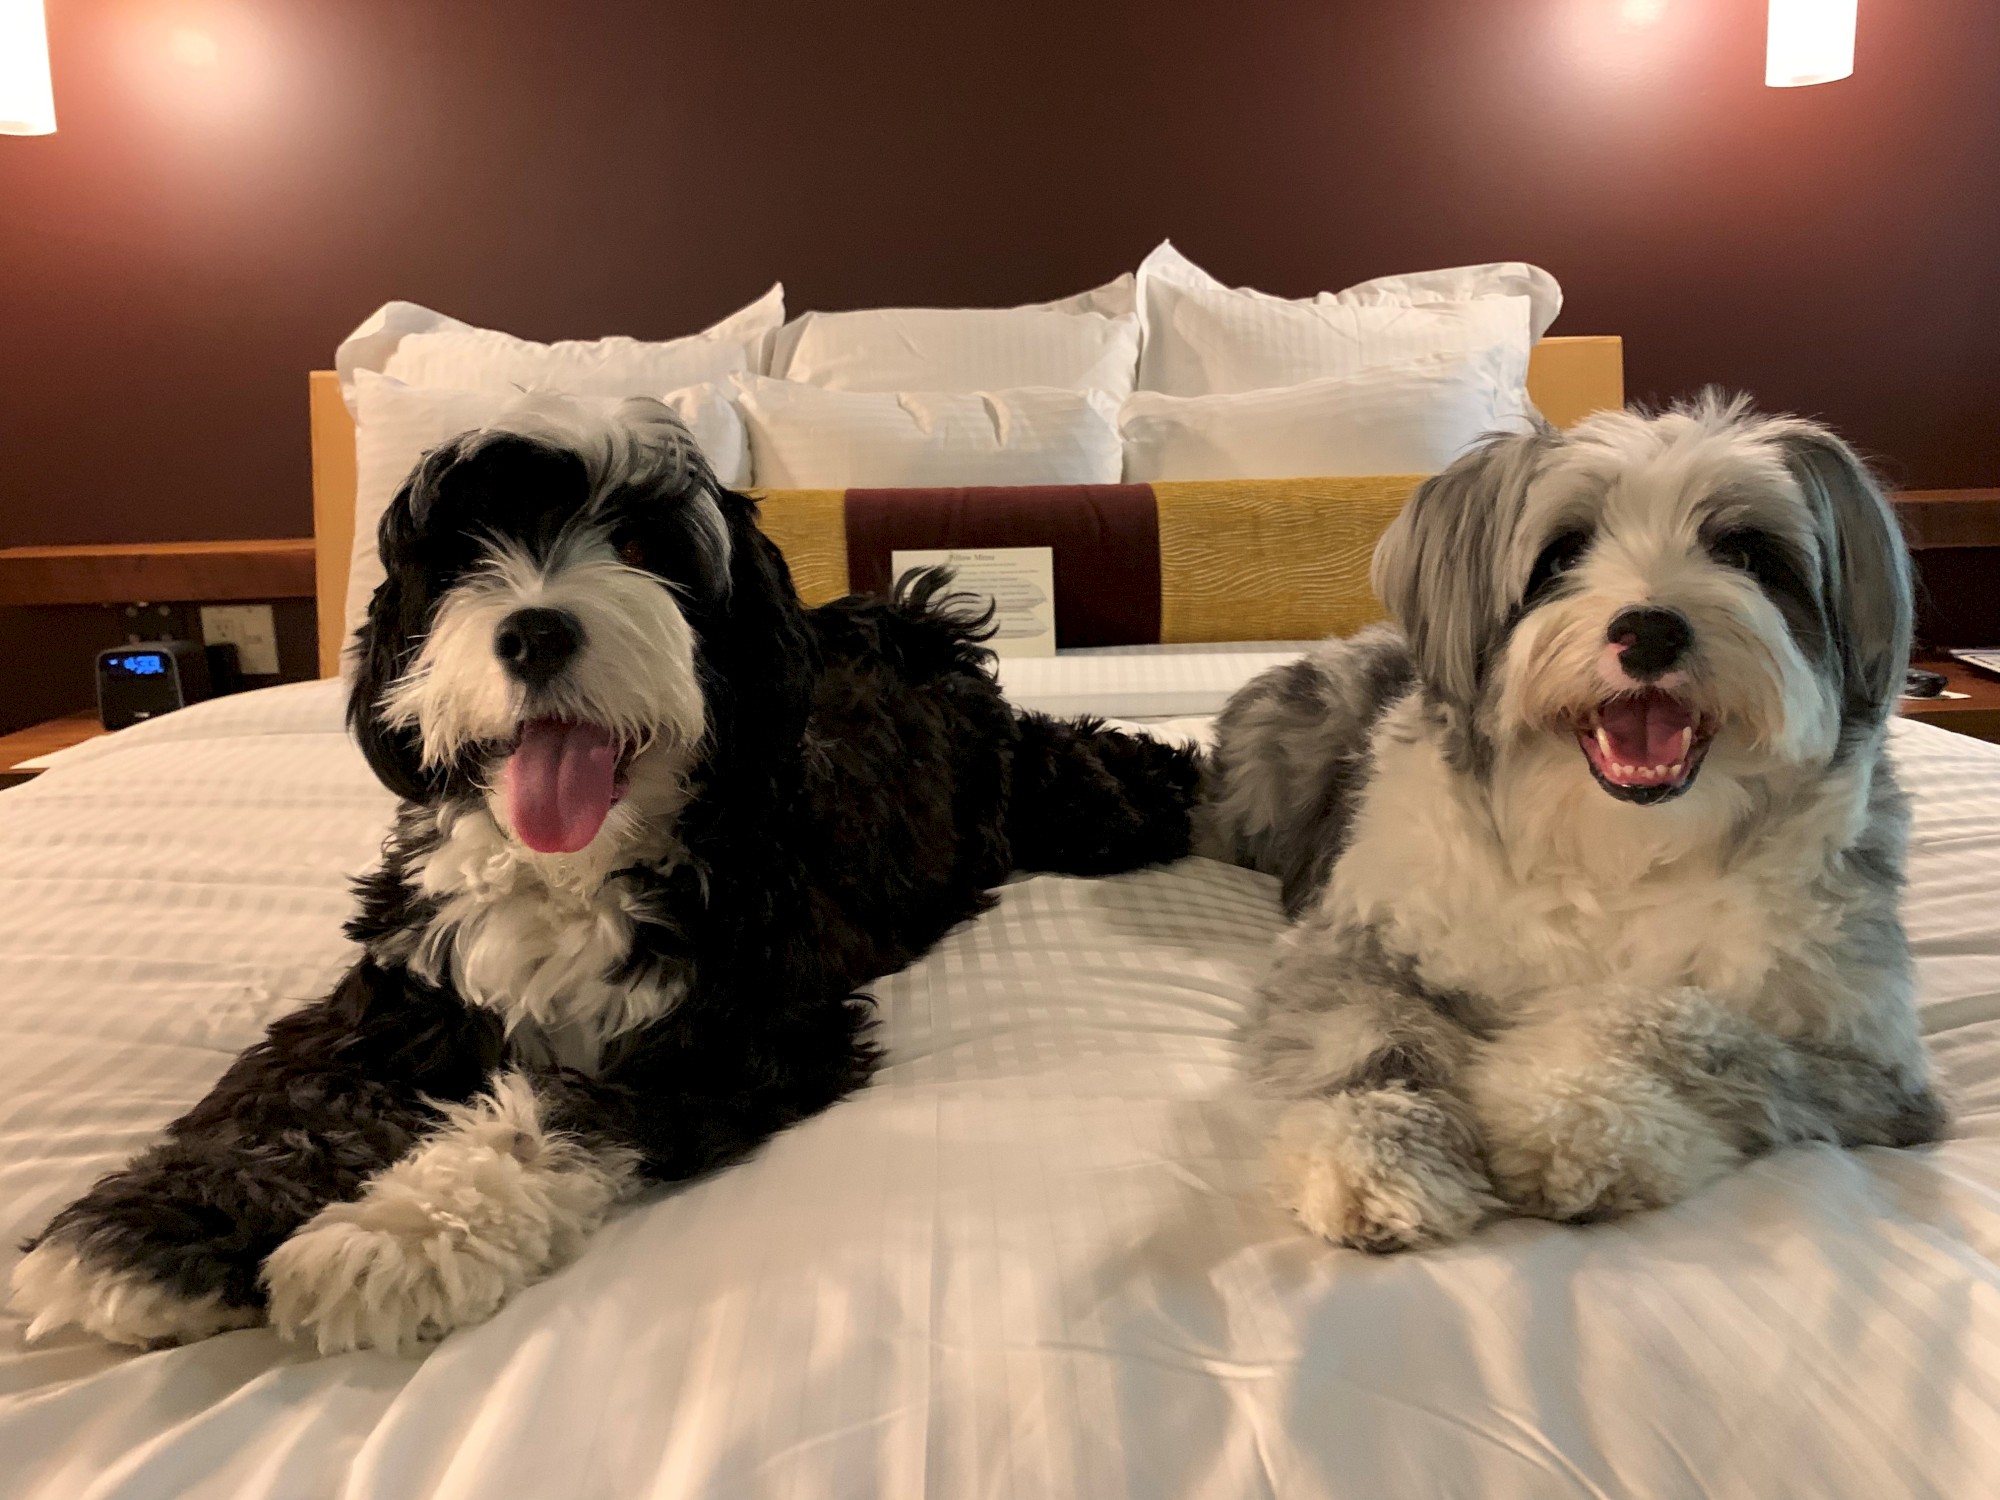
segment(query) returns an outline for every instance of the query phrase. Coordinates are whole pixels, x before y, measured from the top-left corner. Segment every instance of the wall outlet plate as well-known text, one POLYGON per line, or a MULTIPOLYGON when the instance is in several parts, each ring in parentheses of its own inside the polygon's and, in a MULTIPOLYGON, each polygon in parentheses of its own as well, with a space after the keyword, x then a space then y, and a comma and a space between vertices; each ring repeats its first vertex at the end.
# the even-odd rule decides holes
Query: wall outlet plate
POLYGON ((269 604, 254 605, 202 606, 200 610, 202 635, 207 645, 230 643, 236 646, 239 669, 246 676, 276 676, 280 670, 275 634, 273 610, 269 604))

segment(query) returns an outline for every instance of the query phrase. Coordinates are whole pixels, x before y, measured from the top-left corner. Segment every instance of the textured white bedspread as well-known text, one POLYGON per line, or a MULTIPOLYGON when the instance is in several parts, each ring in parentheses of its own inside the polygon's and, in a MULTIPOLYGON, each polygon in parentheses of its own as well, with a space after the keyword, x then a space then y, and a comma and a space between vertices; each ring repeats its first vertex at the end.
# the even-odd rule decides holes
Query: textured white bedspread
MULTIPOLYGON (((1272 881, 1201 860, 1108 881, 1027 878, 922 963, 878 986, 889 1063, 874 1086, 718 1177, 625 1211, 571 1267, 423 1360, 308 1356, 258 1329, 154 1354, 116 1352, 72 1334, 27 1350, 19 1318, 0 1319, 0 1497, 364 1497, 1297 1496, 1972 1497, 2000 1492, 2000 750, 1905 725, 1896 744, 1920 808, 1909 907, 1932 1042, 1960 1107, 1951 1141, 1924 1152, 1794 1150, 1760 1161, 1677 1210, 1583 1230, 1509 1221, 1445 1251, 1378 1260, 1311 1241, 1269 1205, 1261 1181, 1262 1108, 1240 1094, 1235 1032, 1279 921, 1272 881)), ((391 806, 340 734, 334 687, 317 683, 221 701, 81 749, 0 806, 0 1272, 18 1239, 195 1099, 273 1015, 324 990, 345 962, 346 879, 371 862, 391 806)))

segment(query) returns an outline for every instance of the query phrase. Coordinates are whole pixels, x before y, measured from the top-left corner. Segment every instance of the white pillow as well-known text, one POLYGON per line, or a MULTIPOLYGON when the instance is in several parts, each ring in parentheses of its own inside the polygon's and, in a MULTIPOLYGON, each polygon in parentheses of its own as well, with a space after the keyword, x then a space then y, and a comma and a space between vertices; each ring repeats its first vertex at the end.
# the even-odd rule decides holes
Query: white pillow
MULTIPOLYGON (((1129 271, 1102 285, 1067 297, 1005 309, 972 311, 1015 311, 1065 313, 1069 314, 1092 313, 1109 318, 1142 317, 1137 295, 1138 276, 1129 271)), ((762 364, 752 366, 753 371, 777 378, 800 378, 788 374, 795 348, 813 314, 807 313, 778 329, 767 339, 767 357, 762 364)), ((1129 391, 1132 382, 1128 379, 1123 390, 1129 391)), ((1000 386, 1014 382, 988 382, 1000 386)), ((926 388, 915 382, 910 388, 926 388)), ((826 316, 852 316, 847 313, 826 316)))
POLYGON ((1126 401, 1120 416, 1127 482, 1436 473, 1488 431, 1521 427, 1523 411, 1510 352, 1491 348, 1468 356, 1442 356, 1269 390, 1184 398, 1140 391, 1126 401))
POLYGON ((1419 305, 1436 302, 1455 302, 1491 297, 1524 296, 1529 300, 1531 337, 1538 342, 1559 314, 1564 303, 1560 286, 1546 270, 1524 262, 1502 262, 1380 277, 1331 294, 1333 300, 1348 305, 1419 305))
POLYGON ((1172 395, 1194 396, 1263 390, 1364 371, 1434 354, 1466 354, 1495 347, 1507 349, 1523 389, 1532 342, 1529 298, 1517 296, 1419 304, 1349 305, 1327 298, 1295 303, 1257 293, 1161 285, 1150 288, 1149 335, 1139 387, 1172 395))
POLYGON ((754 302, 700 333, 676 340, 649 342, 623 337, 544 344, 469 325, 409 302, 387 303, 344 340, 335 359, 349 407, 358 414, 354 380, 359 371, 370 370, 393 376, 406 384, 465 390, 557 389, 580 395, 652 395, 717 379, 742 370, 762 371, 771 339, 784 321, 783 287, 780 283, 754 302))
POLYGON ((1136 274, 1128 272, 1103 285, 1071 296, 1022 306, 1027 309, 1074 313, 1092 312, 1113 318, 1137 313, 1136 274))
POLYGON ((851 392, 751 376, 737 376, 737 403, 747 431, 756 484, 773 488, 958 486, 1117 483, 1122 465, 1114 399, 1103 392, 1031 388, 983 392, 851 392))
MULTIPOLYGON (((376 546, 381 517, 422 455, 452 437, 492 422, 522 397, 518 391, 474 391, 411 386, 389 376, 365 369, 355 372, 357 473, 355 527, 345 599, 345 649, 366 617, 369 601, 386 574, 376 546)), ((709 384, 671 392, 661 397, 687 425, 723 485, 737 489, 748 482, 748 450, 742 421, 723 388, 709 384)), ((623 397, 579 397, 610 412, 623 397)))
POLYGON ((1146 342, 1151 338, 1149 294, 1156 285, 1164 285, 1224 290, 1225 284, 1181 254, 1170 240, 1164 240, 1142 260, 1135 274, 1135 311, 1141 323, 1142 357, 1142 376, 1146 342))
POLYGON ((889 308, 837 313, 806 313, 786 329, 787 358, 772 376, 834 390, 876 392, 965 392, 1033 387, 1107 391, 1120 400, 1133 389, 1139 350, 1138 317, 1024 307, 1000 309, 889 308))
POLYGON ((1269 388, 1340 375, 1436 353, 1465 353, 1500 342, 1518 348, 1524 381, 1528 349, 1561 309, 1561 290, 1547 272, 1518 261, 1386 277, 1309 299, 1287 300, 1252 290, 1228 288, 1163 241, 1140 265, 1137 282, 1143 341, 1139 388, 1179 395, 1199 395, 1269 388))
MULTIPOLYGON (((1488 296, 1526 295, 1532 303, 1532 334, 1538 341, 1560 313, 1564 298, 1558 281, 1546 270, 1523 261, 1478 264, 1379 277, 1324 296, 1356 305, 1390 302, 1409 304, 1437 301, 1459 301, 1488 296)), ((1147 315, 1145 290, 1149 284, 1162 284, 1226 291, 1227 284, 1184 256, 1169 240, 1164 240, 1141 261, 1136 276, 1136 309, 1144 325, 1147 315)))

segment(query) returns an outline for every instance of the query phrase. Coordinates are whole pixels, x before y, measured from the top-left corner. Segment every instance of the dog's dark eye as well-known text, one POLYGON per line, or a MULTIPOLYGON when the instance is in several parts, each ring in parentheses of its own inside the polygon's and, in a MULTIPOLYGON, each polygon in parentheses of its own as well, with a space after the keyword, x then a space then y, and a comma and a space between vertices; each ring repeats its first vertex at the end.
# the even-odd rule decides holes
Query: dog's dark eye
POLYGON ((1769 533, 1753 528, 1735 528, 1717 535, 1707 544, 1710 555, 1719 563, 1749 574, 1768 590, 1783 593, 1799 592, 1803 587, 1803 580, 1788 549, 1769 533))
POLYGON ((628 566, 637 569, 645 569, 648 565, 648 553, 644 542, 637 538, 627 538, 617 545, 617 554, 620 560, 628 566))
POLYGON ((1709 550, 1714 558, 1725 565, 1747 572, 1753 571, 1754 554, 1763 538, 1761 533, 1748 529, 1738 529, 1721 534, 1712 541, 1709 550))
POLYGON ((1560 533, 1541 552, 1530 575, 1523 597, 1523 605, 1533 605, 1562 577, 1579 563, 1589 548, 1593 539, 1590 532, 1578 528, 1560 533))

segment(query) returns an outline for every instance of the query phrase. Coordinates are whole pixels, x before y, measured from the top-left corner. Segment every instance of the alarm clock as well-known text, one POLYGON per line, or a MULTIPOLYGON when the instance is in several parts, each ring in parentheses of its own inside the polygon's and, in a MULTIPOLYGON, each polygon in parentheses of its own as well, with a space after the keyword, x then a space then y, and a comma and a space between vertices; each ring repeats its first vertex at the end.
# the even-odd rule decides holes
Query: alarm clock
POLYGON ((205 647, 198 643, 176 640, 122 646, 101 651, 97 656, 96 679, 101 722, 106 730, 117 730, 211 696, 211 680, 205 647))

